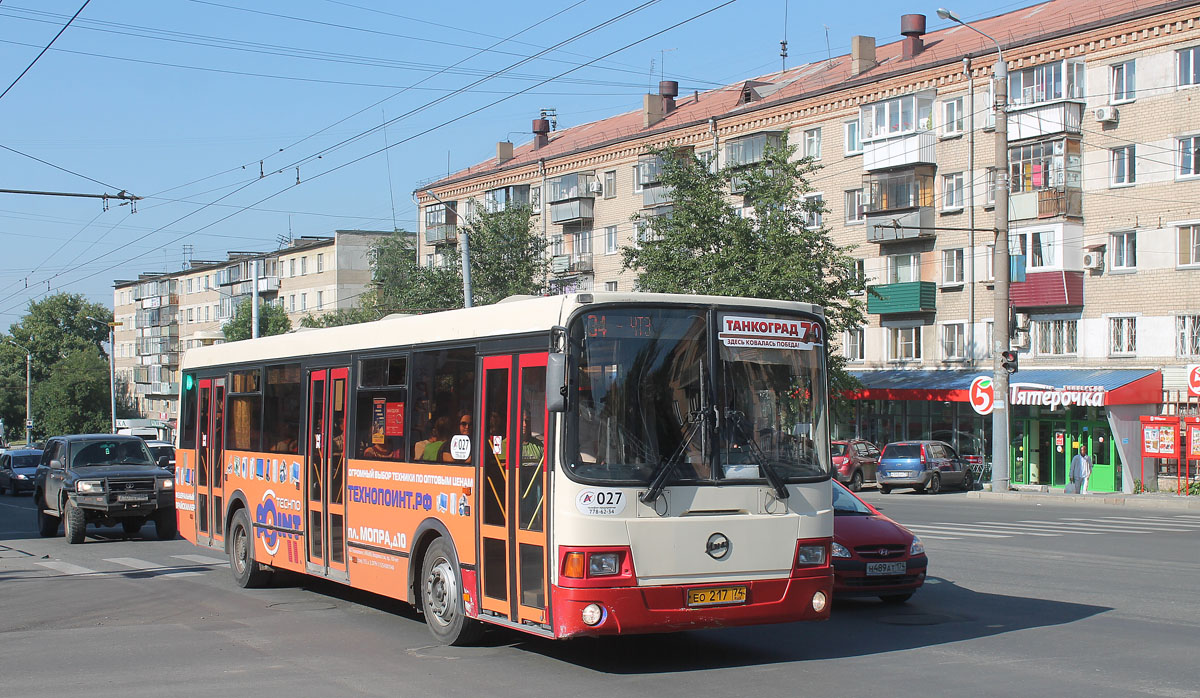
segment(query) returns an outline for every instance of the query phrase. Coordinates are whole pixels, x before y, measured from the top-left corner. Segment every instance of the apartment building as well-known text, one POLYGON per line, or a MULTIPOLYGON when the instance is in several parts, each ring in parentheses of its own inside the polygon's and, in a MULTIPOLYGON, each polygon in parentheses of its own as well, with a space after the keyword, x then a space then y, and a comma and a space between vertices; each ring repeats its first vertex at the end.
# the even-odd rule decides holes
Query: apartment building
MULTIPOLYGON (((552 254, 554 275, 565 290, 630 290, 636 275, 621 268, 620 247, 636 243, 632 216, 669 214, 671 194, 658 180, 659 165, 646 149, 672 142, 723 165, 746 165, 761 160, 765 146, 784 137, 820 164, 811 194, 827 206, 819 220, 840 244, 853 246, 859 269, 875 292, 867 297, 869 324, 836 339, 865 388, 856 395, 854 416, 836 428, 841 436, 858 435, 884 444, 902 438, 941 437, 968 454, 990 454, 991 422, 972 411, 966 394, 974 376, 990 373, 994 300, 995 187, 1009 186, 1009 249, 1013 257, 1011 300, 1020 370, 1011 378, 1013 481, 1061 487, 1072 454, 1087 451, 1095 464, 1092 490, 1131 490, 1138 475, 1139 415, 1196 413, 1200 396, 1187 394, 1186 367, 1200 362, 1200 121, 1192 105, 1200 90, 1200 3, 1171 0, 1054 0, 971 23, 1000 41, 1008 68, 1007 173, 998 178, 992 72, 997 46, 963 25, 927 33, 923 15, 897 17, 903 40, 878 46, 872 37, 854 36, 851 53, 681 97, 676 82, 666 81, 635 111, 553 132, 545 119, 534 119, 531 142, 497 144, 497 156, 421 188, 420 260, 434 265, 469 208, 529 201, 552 254)), ((743 206, 735 176, 729 200, 743 206)))
POLYGON ((224 341, 222 326, 232 318, 239 304, 252 295, 254 275, 257 268, 259 293, 264 302, 283 306, 294 328, 305 318, 355 306, 371 281, 370 245, 391 233, 379 231, 339 230, 332 236, 306 236, 293 240, 287 247, 271 252, 229 252, 225 261, 194 261, 178 272, 141 274, 137 280, 116 281, 114 285, 114 314, 118 325, 114 337, 115 365, 118 387, 134 398, 143 416, 173 421, 179 392, 178 369, 183 350, 224 341))

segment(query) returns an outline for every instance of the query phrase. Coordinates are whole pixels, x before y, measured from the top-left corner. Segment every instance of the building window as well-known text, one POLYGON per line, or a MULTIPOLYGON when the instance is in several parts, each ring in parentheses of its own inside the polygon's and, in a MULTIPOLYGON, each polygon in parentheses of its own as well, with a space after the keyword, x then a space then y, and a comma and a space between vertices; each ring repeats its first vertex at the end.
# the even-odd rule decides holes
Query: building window
POLYGON ((1200 84, 1200 46, 1177 51, 1177 84, 1181 86, 1196 85, 1200 84))
POLYGON ((542 190, 541 186, 531 186, 529 195, 530 201, 530 205, 534 214, 540 214, 542 211, 542 203, 541 198, 542 190))
POLYGON ((1136 231, 1127 231, 1129 232, 1116 233, 1112 235, 1112 244, 1111 261, 1113 269, 1136 269, 1136 231))
POLYGON ((1200 265, 1200 225, 1191 225, 1178 227, 1178 266, 1195 266, 1200 265))
POLYGON ((204 321, 206 322, 210 321, 210 306, 205 305, 204 308, 204 321))
MULTIPOLYGON (((865 285, 867 281, 865 269, 865 259, 859 258, 854 260, 852 273, 854 278, 865 285)), ((855 291, 850 294, 853 295, 861 295, 863 291, 855 291)))
POLYGON ((188 308, 187 315, 187 322, 190 323, 194 322, 194 308, 188 308))
POLYGON ((1085 94, 1084 89, 1084 64, 1080 61, 1061 61, 1040 65, 1022 70, 1009 72, 1009 101, 1011 106, 1029 105, 1063 99, 1083 99, 1085 94))
POLYGON ((847 156, 859 154, 863 153, 863 148, 859 133, 859 120, 849 121, 844 123, 844 151, 847 156))
POLYGON ((186 287, 186 292, 190 294, 193 292, 193 279, 188 277, 186 287))
POLYGON ((988 167, 986 173, 985 198, 985 205, 991 207, 995 205, 996 200, 997 180, 996 173, 997 171, 995 167, 988 167))
POLYGON ((1110 149, 1110 185, 1115 186, 1122 186, 1134 184, 1136 180, 1136 164, 1135 147, 1133 144, 1110 149))
POLYGON ((301 276, 307 275, 307 256, 300 258, 300 272, 301 276))
POLYGON ((804 209, 805 226, 813 229, 822 227, 823 219, 824 206, 822 194, 812 194, 803 197, 802 201, 804 209))
POLYGON ((318 310, 322 309, 323 303, 323 291, 316 291, 316 309, 318 310))
POLYGON ((1180 315, 1176 317, 1177 356, 1183 358, 1193 358, 1200 357, 1200 315, 1180 315))
POLYGON ((845 222, 848 224, 861 223, 865 221, 865 208, 862 189, 853 189, 845 192, 845 222))
POLYGON ((846 331, 843 347, 843 355, 848 361, 855 362, 860 362, 865 360, 864 336, 865 333, 863 327, 846 331))
POLYGON ((920 254, 909 254, 893 255, 888 257, 888 284, 920 281, 920 254))
POLYGON ((905 328, 889 328, 889 358, 894 361, 920 360, 922 356, 921 347, 921 332, 922 328, 918 326, 905 328))
POLYGON ((307 310, 307 293, 300 293, 300 310, 302 311, 307 310))
POLYGON ((562 234, 557 234, 551 237, 551 254, 554 256, 560 256, 564 254, 564 238, 562 234))
POLYGON ((1055 236, 1054 231, 1039 231, 1030 233, 1012 233, 1012 239, 1017 247, 1011 253, 1025 255, 1027 268, 1032 270, 1056 265, 1055 244, 1055 236))
POLYGON ((289 296, 289 312, 296 312, 296 296, 293 294, 289 296))
POLYGON ((593 231, 589 228, 574 233, 574 252, 577 254, 586 254, 590 255, 592 252, 592 239, 593 231))
POLYGON ((960 248, 954 249, 943 250, 942 257, 942 281, 943 285, 960 285, 964 283, 964 250, 960 248))
POLYGON ((324 261, 322 253, 317 253, 316 260, 317 272, 320 273, 324 271, 324 261))
POLYGON ((296 260, 297 259, 293 258, 289 260, 289 277, 296 277, 296 260))
POLYGON ((861 138, 867 141, 923 131, 931 130, 933 102, 931 97, 912 95, 907 95, 860 107, 861 138))
POLYGON ((613 225, 604 228, 605 246, 605 254, 615 254, 618 250, 617 226, 613 225))
POLYGON ((1111 103, 1120 103, 1132 101, 1136 98, 1136 77, 1134 60, 1114 65, 1111 69, 1112 85, 1111 103))
POLYGON ((1076 188, 1080 187, 1081 174, 1079 159, 1081 148, 1080 142, 1075 140, 1047 140, 1019 146, 1012 146, 1009 150, 1010 169, 1009 188, 1011 193, 1030 192, 1050 188, 1060 188, 1066 186, 1076 188))
POLYGON ((985 324, 985 328, 986 342, 980 353, 981 358, 990 358, 992 355, 992 349, 994 341, 994 321, 987 321, 985 324))
POLYGON ((804 131, 804 156, 812 158, 816 160, 821 158, 822 135, 821 128, 815 128, 804 131))
POLYGON ((985 258, 978 276, 979 280, 990 283, 994 282, 995 274, 995 245, 985 245, 985 258))
POLYGON ((1200 136, 1192 136, 1178 139, 1179 169, 1177 174, 1181 177, 1187 177, 1200 175, 1200 136))
POLYGON ((1115 317, 1110 319, 1110 355, 1130 355, 1136 353, 1136 317, 1115 317))
POLYGON ((425 256, 425 267, 433 267, 434 263, 434 255, 431 253, 427 253, 425 256))
POLYGON ((604 173, 603 180, 603 198, 608 199, 615 198, 617 194, 616 177, 616 170, 612 170, 604 173))
POLYGON ((943 210, 961 210, 964 205, 964 177, 963 173, 944 174, 942 178, 943 186, 943 210))
POLYGON ((610 292, 614 292, 618 290, 618 282, 614 281, 604 282, 604 290, 610 292))
POLYGON ((1052 320, 1036 322, 1037 346, 1038 353, 1042 355, 1065 355, 1077 353, 1077 320, 1052 320))
POLYGON ((949 361, 962 360, 966 358, 966 340, 965 323, 948 323, 942 325, 941 340, 941 346, 943 359, 949 361))
POLYGON ((963 97, 953 99, 942 102, 943 112, 942 134, 946 136, 961 134, 965 129, 964 122, 963 97))

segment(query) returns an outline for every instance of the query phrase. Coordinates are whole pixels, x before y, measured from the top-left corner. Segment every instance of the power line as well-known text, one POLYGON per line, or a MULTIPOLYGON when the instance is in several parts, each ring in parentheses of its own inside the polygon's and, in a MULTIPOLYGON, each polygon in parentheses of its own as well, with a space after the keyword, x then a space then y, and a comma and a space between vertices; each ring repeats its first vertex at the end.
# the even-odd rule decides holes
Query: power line
POLYGON ((58 170, 87 180, 107 188, 125 190, 118 187, 68 169, 34 156, 4 145, 0 143, 0 149, 8 151, 21 156, 38 162, 58 170))
POLYGON ((79 15, 87 6, 91 0, 85 0, 83 4, 75 14, 69 19, 52 39, 6 89, 0 95, 0 100, 7 94, 50 48, 53 44, 66 30, 79 15))

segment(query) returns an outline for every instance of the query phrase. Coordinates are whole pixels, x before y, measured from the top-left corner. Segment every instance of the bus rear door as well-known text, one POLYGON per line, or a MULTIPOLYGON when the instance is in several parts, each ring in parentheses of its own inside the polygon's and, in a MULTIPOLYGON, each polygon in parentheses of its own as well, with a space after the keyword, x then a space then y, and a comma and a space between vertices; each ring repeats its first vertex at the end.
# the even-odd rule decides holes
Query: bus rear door
POLYGON ((202 544, 212 544, 223 540, 224 461, 224 422, 225 378, 199 380, 198 413, 199 431, 196 479, 196 542, 202 544))
POLYGON ((344 578, 347 573, 345 552, 346 426, 347 413, 348 367, 315 370, 309 371, 309 410, 307 434, 305 492, 307 519, 307 568, 310 573, 344 578))

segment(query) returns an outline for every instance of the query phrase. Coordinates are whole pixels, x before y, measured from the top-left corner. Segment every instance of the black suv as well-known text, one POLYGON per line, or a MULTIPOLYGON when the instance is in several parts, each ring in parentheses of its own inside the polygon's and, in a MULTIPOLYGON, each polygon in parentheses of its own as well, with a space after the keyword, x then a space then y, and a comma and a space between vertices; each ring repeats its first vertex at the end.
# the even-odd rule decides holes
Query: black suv
POLYGON ((46 443, 34 480, 34 497, 39 533, 44 537, 56 536, 61 519, 68 543, 76 544, 84 541, 87 524, 113 526, 119 521, 128 536, 137 533, 148 519, 153 519, 159 540, 173 540, 177 534, 173 474, 156 463, 144 441, 136 436, 93 434, 53 437, 46 443))

